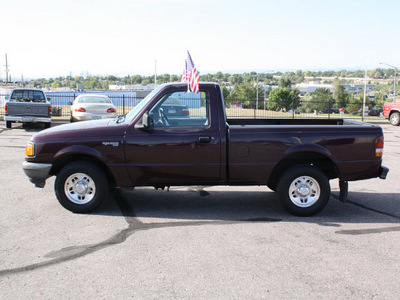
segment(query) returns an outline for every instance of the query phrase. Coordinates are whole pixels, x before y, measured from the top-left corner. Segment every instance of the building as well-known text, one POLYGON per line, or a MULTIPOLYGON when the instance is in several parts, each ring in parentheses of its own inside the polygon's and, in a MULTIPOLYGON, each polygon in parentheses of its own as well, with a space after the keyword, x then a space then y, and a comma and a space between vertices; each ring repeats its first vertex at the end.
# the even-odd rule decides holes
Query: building
MULTIPOLYGON (((295 87, 299 90, 301 95, 304 95, 308 93, 312 93, 319 88, 323 88, 327 89, 331 91, 333 90, 333 85, 331 84, 324 84, 317 82, 312 82, 308 83, 301 83, 296 85, 295 87)), ((364 84, 344 84, 345 91, 352 94, 357 94, 361 93, 364 89, 364 84)), ((367 93, 372 91, 375 87, 375 85, 367 85, 366 88, 367 93)))

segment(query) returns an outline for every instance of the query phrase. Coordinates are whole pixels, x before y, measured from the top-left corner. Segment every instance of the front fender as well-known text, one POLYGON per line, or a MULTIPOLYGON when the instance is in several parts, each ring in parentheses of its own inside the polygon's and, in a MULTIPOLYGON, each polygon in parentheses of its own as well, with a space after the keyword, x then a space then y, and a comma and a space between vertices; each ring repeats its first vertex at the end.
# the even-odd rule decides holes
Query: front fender
POLYGON ((88 146, 82 145, 73 145, 62 149, 59 151, 54 155, 54 159, 60 158, 62 156, 69 154, 84 154, 96 157, 100 160, 102 160, 102 154, 98 151, 95 149, 88 146))

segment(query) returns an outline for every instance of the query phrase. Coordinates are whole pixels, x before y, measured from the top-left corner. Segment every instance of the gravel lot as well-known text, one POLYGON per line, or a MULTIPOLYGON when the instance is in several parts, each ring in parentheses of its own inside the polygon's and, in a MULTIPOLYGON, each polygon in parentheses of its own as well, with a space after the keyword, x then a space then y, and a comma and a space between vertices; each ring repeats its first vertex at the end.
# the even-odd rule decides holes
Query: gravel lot
POLYGON ((338 193, 337 181, 331 181, 333 195, 327 207, 315 217, 303 218, 291 216, 281 208, 274 193, 265 187, 189 187, 171 188, 169 192, 147 188, 115 192, 96 212, 86 215, 74 214, 64 209, 58 204, 53 191, 54 177, 49 179, 44 189, 34 188, 20 167, 24 159, 24 147, 30 136, 41 129, 18 126, 8 131, 1 121, 0 128, 0 184, 2 191, 0 198, 0 299, 168 299, 172 298, 197 299, 262 299, 266 298, 301 299, 397 299, 400 294, 400 176, 400 127, 393 127, 386 123, 382 125, 385 133, 384 165, 391 169, 386 180, 375 179, 349 183, 349 202, 344 204, 335 199, 338 193))

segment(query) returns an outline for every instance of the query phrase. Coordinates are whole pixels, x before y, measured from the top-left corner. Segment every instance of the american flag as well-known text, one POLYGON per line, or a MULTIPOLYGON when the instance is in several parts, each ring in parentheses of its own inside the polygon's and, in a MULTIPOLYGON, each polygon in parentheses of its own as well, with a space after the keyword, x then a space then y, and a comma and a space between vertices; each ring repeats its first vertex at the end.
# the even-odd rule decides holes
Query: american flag
POLYGON ((199 72, 197 71, 189 52, 188 50, 187 69, 187 74, 189 78, 189 82, 191 91, 197 93, 199 93, 199 72))
POLYGON ((183 71, 181 82, 184 82, 185 83, 189 81, 189 79, 187 67, 187 60, 185 60, 185 67, 183 71))

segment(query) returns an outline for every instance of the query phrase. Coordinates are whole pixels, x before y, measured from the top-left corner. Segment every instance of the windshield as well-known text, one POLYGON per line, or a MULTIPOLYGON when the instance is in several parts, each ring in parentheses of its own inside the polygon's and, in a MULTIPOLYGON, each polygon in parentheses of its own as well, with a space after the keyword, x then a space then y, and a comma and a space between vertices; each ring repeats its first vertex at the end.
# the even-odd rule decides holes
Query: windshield
POLYGON ((126 115, 126 121, 131 122, 135 117, 143 108, 153 97, 153 96, 159 92, 159 90, 164 86, 162 85, 161 85, 158 87, 149 94, 136 106, 126 115))

